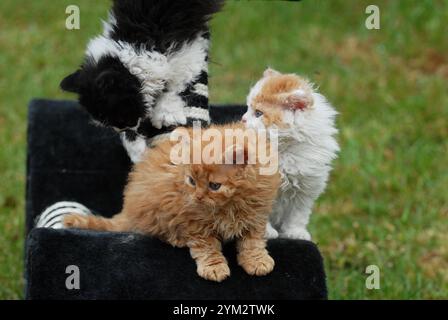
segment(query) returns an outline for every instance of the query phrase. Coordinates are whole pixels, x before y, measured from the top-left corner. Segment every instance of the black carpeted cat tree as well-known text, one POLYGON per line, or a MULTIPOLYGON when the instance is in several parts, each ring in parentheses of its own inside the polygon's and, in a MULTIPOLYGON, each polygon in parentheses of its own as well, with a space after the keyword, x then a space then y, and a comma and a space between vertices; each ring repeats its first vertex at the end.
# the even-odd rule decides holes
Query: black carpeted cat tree
MULTIPOLYGON (((35 217, 50 205, 58 201, 76 201, 105 216, 111 216, 120 210, 122 203, 122 193, 131 164, 118 136, 113 130, 96 126, 89 122, 89 115, 74 102, 67 101, 33 100, 29 106, 26 217, 27 234, 26 249, 26 299, 325 299, 327 295, 324 270, 321 256, 315 244, 307 241, 281 239, 269 241, 268 249, 276 262, 275 271, 264 277, 250 277, 236 264, 233 244, 228 244, 223 252, 228 258, 232 276, 221 283, 207 281, 197 276, 195 263, 191 258, 187 249, 174 248, 156 239, 140 235, 127 233, 108 233, 80 230, 33 228, 35 217), (80 281, 79 289, 67 287, 66 283, 71 265, 79 269, 80 281)), ((211 122, 226 122, 240 117, 245 110, 244 106, 210 106, 211 122)))

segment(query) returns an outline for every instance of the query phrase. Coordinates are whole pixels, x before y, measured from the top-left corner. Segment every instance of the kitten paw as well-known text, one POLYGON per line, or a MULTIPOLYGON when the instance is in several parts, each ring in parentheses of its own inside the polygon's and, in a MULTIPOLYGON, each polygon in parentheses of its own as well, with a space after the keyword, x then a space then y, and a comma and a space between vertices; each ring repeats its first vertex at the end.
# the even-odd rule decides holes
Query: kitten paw
POLYGON ((133 163, 136 163, 141 161, 145 152, 147 148, 146 140, 142 138, 138 137, 137 140, 133 141, 129 141, 124 138, 123 139, 123 143, 127 151, 130 158, 133 163))
POLYGON ((266 228, 265 235, 264 237, 267 239, 274 239, 278 238, 279 234, 269 223, 266 228))
POLYGON ((63 218, 63 223, 64 227, 69 228, 87 228, 88 224, 88 217, 83 216, 75 214, 69 214, 63 218))
POLYGON ((222 262, 217 264, 211 265, 198 266, 197 273, 198 271, 199 276, 207 280, 213 281, 220 282, 227 278, 229 275, 230 277, 230 271, 229 267, 226 262, 222 262))
POLYGON ((264 254, 256 256, 251 255, 249 256, 242 254, 238 255, 238 262, 241 267, 250 275, 263 276, 268 274, 274 269, 275 263, 272 257, 266 252, 264 254))
POLYGON ((180 107, 175 110, 169 111, 171 112, 166 112, 163 110, 158 110, 154 112, 151 118, 152 125, 159 129, 164 126, 166 127, 183 125, 186 124, 187 119, 183 111, 182 107, 180 107))
POLYGON ((311 236, 309 232, 306 229, 302 228, 295 228, 297 229, 292 229, 281 232, 280 235, 281 238, 295 239, 299 239, 311 241, 311 236))

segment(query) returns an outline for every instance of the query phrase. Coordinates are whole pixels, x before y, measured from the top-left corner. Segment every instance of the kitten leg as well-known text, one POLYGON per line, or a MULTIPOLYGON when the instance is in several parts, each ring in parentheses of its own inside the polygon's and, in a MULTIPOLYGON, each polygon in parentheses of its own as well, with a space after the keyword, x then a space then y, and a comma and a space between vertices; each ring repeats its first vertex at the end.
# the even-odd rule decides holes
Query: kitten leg
POLYGON ((237 247, 238 253, 237 257, 238 263, 248 274, 253 275, 261 276, 265 275, 269 273, 273 270, 275 263, 272 257, 271 257, 266 249, 266 241, 263 237, 263 233, 259 233, 261 234, 255 236, 251 235, 242 238, 237 241, 237 247))
POLYGON ((119 214, 111 218, 107 218, 95 216, 92 215, 88 216, 76 214, 68 214, 63 218, 63 223, 66 228, 73 228, 88 229, 102 231, 131 231, 129 227, 127 219, 121 214, 119 214))
POLYGON ((311 235, 305 226, 297 226, 293 228, 289 228, 281 233, 280 236, 281 238, 296 239, 311 241, 312 238, 311 235))
POLYGON ((226 259, 222 253, 221 242, 215 238, 211 237, 207 239, 194 240, 189 243, 188 244, 192 258, 196 261, 198 275, 207 280, 220 282, 227 278, 230 274, 230 270, 226 259))
POLYGON ((270 222, 268 222, 266 226, 265 237, 267 239, 274 239, 278 238, 279 234, 278 233, 274 228, 270 222))
POLYGON ((127 138, 125 132, 122 132, 120 135, 123 145, 127 152, 132 162, 135 163, 140 162, 147 148, 146 140, 142 137, 138 136, 132 141, 127 138))
POLYGON ((284 214, 280 222, 280 237, 292 239, 301 239, 311 241, 311 236, 307 229, 313 206, 315 201, 325 188, 328 177, 328 172, 323 172, 322 176, 318 177, 312 177, 302 176, 298 178, 301 182, 301 188, 295 190, 296 194, 282 203, 284 214))
POLYGON ((299 239, 311 241, 311 236, 307 229, 307 226, 309 221, 309 217, 311 214, 311 208, 301 208, 293 211, 287 216, 285 218, 280 228, 280 238, 299 239))

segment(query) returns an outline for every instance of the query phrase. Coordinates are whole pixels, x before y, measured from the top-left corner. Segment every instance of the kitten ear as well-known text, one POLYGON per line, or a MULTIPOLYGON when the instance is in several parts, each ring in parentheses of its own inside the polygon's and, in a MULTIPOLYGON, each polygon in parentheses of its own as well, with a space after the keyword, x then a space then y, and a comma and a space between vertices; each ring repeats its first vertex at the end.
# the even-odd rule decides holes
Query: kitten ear
POLYGON ((264 77, 272 76, 281 75, 281 73, 269 67, 264 71, 263 76, 264 77))
POLYGON ((286 95, 284 102, 284 106, 290 109, 295 110, 303 110, 313 105, 313 99, 311 95, 304 90, 300 89, 298 89, 286 95))
POLYGON ((77 71, 67 76, 62 80, 60 84, 60 88, 65 91, 75 93, 79 93, 80 91, 80 78, 81 70, 77 70, 77 71))

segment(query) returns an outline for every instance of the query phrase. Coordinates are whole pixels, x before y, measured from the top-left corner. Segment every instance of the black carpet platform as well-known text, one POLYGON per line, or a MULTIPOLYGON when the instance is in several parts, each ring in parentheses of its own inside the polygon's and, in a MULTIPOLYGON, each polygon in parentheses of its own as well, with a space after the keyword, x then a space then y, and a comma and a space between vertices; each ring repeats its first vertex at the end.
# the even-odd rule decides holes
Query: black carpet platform
MULTIPOLYGON (((156 239, 129 233, 110 233, 76 230, 33 229, 34 218, 48 206, 59 201, 76 201, 106 216, 110 216, 120 211, 122 203, 122 193, 131 164, 115 132, 91 124, 88 116, 74 101, 33 100, 29 108, 26 220, 27 226, 26 257, 26 298, 31 299, 323 299, 327 297, 325 277, 321 256, 316 246, 309 241, 274 240, 269 242, 268 248, 276 263, 274 271, 266 277, 250 277, 235 262, 235 250, 232 243, 226 244, 224 252, 229 261, 232 274, 230 278, 219 284, 203 280, 196 274, 194 262, 187 249, 174 248, 156 239), (68 265, 77 265, 80 271, 80 289, 68 290, 65 284, 68 276, 65 272, 68 265)), ((210 111, 214 122, 226 122, 239 117, 246 109, 241 106, 213 106, 210 111)))

